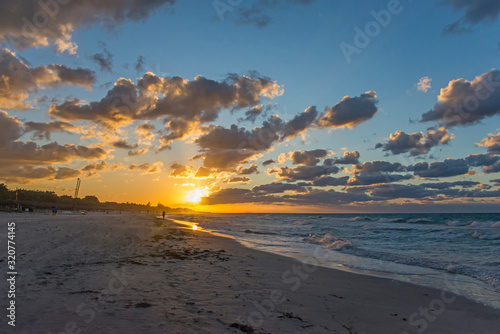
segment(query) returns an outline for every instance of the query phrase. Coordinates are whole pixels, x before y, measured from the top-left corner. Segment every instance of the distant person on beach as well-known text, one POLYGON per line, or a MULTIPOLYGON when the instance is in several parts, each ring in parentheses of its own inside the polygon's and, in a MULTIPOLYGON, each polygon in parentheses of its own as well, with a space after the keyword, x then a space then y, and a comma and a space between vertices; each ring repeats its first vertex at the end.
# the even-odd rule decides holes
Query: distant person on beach
POLYGON ((163 219, 165 219, 165 215, 166 215, 165 211, 163 211, 162 214, 163 219))
POLYGON ((52 215, 57 215, 57 207, 53 206, 52 209, 52 215))

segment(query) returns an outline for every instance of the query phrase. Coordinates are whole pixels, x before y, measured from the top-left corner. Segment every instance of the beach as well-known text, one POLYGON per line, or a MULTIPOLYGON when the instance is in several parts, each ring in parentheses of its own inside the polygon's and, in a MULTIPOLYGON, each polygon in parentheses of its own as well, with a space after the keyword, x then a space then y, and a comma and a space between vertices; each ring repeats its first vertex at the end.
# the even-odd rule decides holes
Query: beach
MULTIPOLYGON (((9 326, 3 314, 1 333, 425 333, 497 333, 500 326, 500 311, 445 291, 383 278, 345 272, 303 263, 291 258, 247 248, 235 241, 150 215, 130 214, 91 214, 85 216, 28 214, 2 214, 1 244, 6 246, 7 222, 16 222, 16 266, 15 327, 9 326)), ((318 246, 317 257, 327 256, 327 252, 318 246)), ((4 279, 1 287, 4 297, 9 288, 4 279)), ((6 314, 7 297, 2 298, 2 308, 6 314)), ((2 268, 6 268, 6 254, 2 258, 2 268)))

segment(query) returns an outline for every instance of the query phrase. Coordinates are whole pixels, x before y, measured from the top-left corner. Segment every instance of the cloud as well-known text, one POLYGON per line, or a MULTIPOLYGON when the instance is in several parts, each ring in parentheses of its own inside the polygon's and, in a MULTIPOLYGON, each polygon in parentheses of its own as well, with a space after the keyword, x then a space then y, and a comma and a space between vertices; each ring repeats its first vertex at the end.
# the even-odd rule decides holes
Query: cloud
POLYGON ((74 133, 78 131, 78 128, 76 126, 66 122, 55 121, 51 121, 47 123, 32 122, 28 122, 24 123, 25 129, 23 130, 27 133, 34 132, 33 138, 40 139, 45 139, 50 140, 51 133, 56 132, 74 133))
POLYGON ((470 166, 478 167, 483 166, 490 166, 500 160, 500 159, 497 155, 491 154, 474 154, 466 157, 465 159, 469 165, 470 166))
POLYGON ((134 67, 137 73, 143 72, 145 68, 145 58, 143 56, 139 56, 135 64, 134 63, 134 67))
POLYGON ((438 101, 432 109, 422 115, 421 122, 436 121, 446 126, 470 125, 478 122, 486 118, 500 114, 500 75, 500 71, 492 70, 477 77, 472 81, 468 81, 464 79, 451 80, 446 88, 442 88, 438 97, 438 101))
POLYGON ((294 168, 284 167, 268 170, 268 174, 276 174, 279 179, 290 181, 296 181, 303 180, 308 181, 316 179, 326 175, 335 174, 341 170, 336 166, 326 166, 328 165, 312 166, 301 165, 294 168))
POLYGON ((455 182, 445 182, 427 183, 423 183, 419 184, 419 186, 424 188, 439 189, 446 189, 459 186, 462 187, 467 188, 480 184, 479 182, 469 181, 457 181, 455 182))
POLYGON ((497 162, 491 165, 482 167, 483 171, 487 174, 493 173, 500 172, 500 161, 497 162))
POLYGON ((193 171, 193 167, 191 166, 182 165, 177 163, 173 163, 170 167, 171 167, 170 177, 179 178, 189 178, 193 177, 194 173, 193 171))
POLYGON ((250 183, 251 181, 251 179, 247 177, 233 177, 228 179, 224 182, 229 183, 250 183))
POLYGON ((147 148, 144 149, 132 150, 131 149, 128 153, 128 156, 139 156, 143 155, 148 152, 149 149, 147 148))
POLYGON ((317 150, 304 151, 300 151, 290 152, 289 155, 290 159, 294 165, 299 165, 314 166, 318 164, 321 158, 325 158, 328 154, 327 149, 315 149, 317 150))
POLYGON ((72 169, 73 168, 62 167, 58 169, 52 166, 43 167, 23 166, 15 166, 8 168, 0 168, 0 180, 10 183, 19 183, 24 184, 31 183, 36 180, 44 180, 67 179, 76 177, 80 175, 80 171, 72 169))
POLYGON ((359 152, 355 151, 351 152, 345 151, 343 157, 339 158, 335 158, 332 163, 339 164, 350 164, 354 165, 359 164, 359 159, 360 155, 359 152))
POLYGON ((408 171, 413 171, 415 175, 422 177, 428 177, 432 178, 439 177, 449 177, 467 174, 469 171, 469 166, 466 160, 462 159, 453 159, 449 158, 442 162, 435 161, 429 164, 425 162, 418 163, 412 166, 408 167, 408 171))
POLYGON ((263 162, 262 163, 263 166, 267 166, 272 164, 275 163, 275 160, 271 159, 267 160, 266 160, 263 162))
POLYGON ((422 92, 427 93, 430 88, 431 90, 431 83, 432 79, 427 76, 423 76, 419 81, 417 85, 417 89, 422 92))
POLYGON ((444 3, 450 6, 455 10, 464 10, 465 14, 462 18, 450 24, 444 28, 444 33, 459 34, 471 31, 471 26, 479 24, 481 22, 488 21, 492 22, 496 20, 500 13, 500 3, 495 0, 477 0, 473 1, 459 0, 445 0, 444 3))
POLYGON ((110 29, 113 29, 126 22, 132 21, 136 22, 145 20, 152 12, 164 6, 172 6, 176 0, 157 0, 151 1, 131 0, 127 1, 111 0, 103 2, 89 1, 44 1, 18 0, 14 2, 1 2, 0 7, 0 41, 7 41, 19 49, 52 45, 60 52, 75 53, 77 46, 72 40, 72 34, 74 30, 83 27, 99 24, 110 29))
POLYGON ((375 146, 375 148, 381 148, 385 151, 389 151, 394 155, 396 155, 409 152, 411 156, 415 156, 425 154, 427 154, 431 148, 435 146, 448 144, 454 137, 454 135, 449 133, 448 129, 441 127, 437 129, 429 128, 426 135, 422 132, 419 132, 408 134, 402 131, 396 131, 396 133, 390 135, 390 138, 387 143, 380 143, 375 146))
POLYGON ((137 85, 130 80, 122 78, 118 79, 113 87, 104 98, 96 102, 85 103, 77 99, 70 99, 59 105, 54 104, 50 107, 49 114, 60 119, 68 121, 89 120, 112 129, 126 125, 138 120, 155 120, 160 118, 167 124, 166 128, 168 132, 163 138, 163 148, 169 145, 171 141, 186 138, 201 124, 212 122, 217 119, 220 112, 225 109, 236 110, 256 105, 264 98, 271 99, 282 94, 280 86, 274 81, 254 73, 252 77, 229 74, 224 81, 213 81, 200 76, 191 81, 178 77, 159 77, 149 72, 139 79, 137 85))
POLYGON ((375 91, 369 91, 357 97, 353 97, 345 96, 341 102, 330 108, 326 108, 325 113, 321 115, 318 123, 320 127, 325 128, 329 127, 336 128, 347 127, 351 129, 364 122, 372 118, 376 113, 378 109, 376 105, 378 101, 375 91))
POLYGON ((107 49, 106 44, 101 42, 102 43, 100 43, 103 48, 103 53, 97 53, 91 56, 90 59, 94 61, 99 67, 101 71, 106 71, 110 73, 112 73, 113 56, 109 50, 107 49))
POLYGON ((408 180, 413 177, 410 175, 396 175, 384 173, 379 173, 375 174, 357 174, 347 181, 347 186, 357 186, 388 183, 398 182, 404 180, 408 180))
POLYGON ((277 182, 272 183, 260 185, 253 188, 252 191, 258 193, 274 194, 288 192, 286 191, 301 192, 306 192, 307 190, 304 186, 303 184, 296 184, 277 182))
POLYGON ((335 178, 337 177, 326 176, 324 176, 320 178, 313 181, 313 185, 318 187, 337 186, 341 186, 346 185, 349 179, 349 176, 341 177, 335 178))
POLYGON ((242 121, 249 121, 253 123, 255 122, 258 117, 265 114, 270 110, 271 110, 271 105, 268 104, 265 108, 263 105, 258 105, 253 107, 245 112, 245 117, 238 120, 242 121))
POLYGON ((68 163, 77 160, 92 160, 101 159, 107 156, 107 151, 99 147, 89 147, 81 145, 74 145, 70 144, 60 145, 56 142, 49 143, 45 145, 41 146, 32 141, 23 142, 19 140, 23 133, 24 125, 15 117, 11 117, 4 111, 0 111, 0 168, 14 166, 31 166, 61 163, 68 163))
POLYGON ((111 145, 112 147, 117 148, 132 150, 137 148, 138 146, 138 144, 133 144, 133 145, 126 142, 128 141, 125 140, 117 140, 119 141, 112 142, 111 145))
POLYGON ((153 131, 156 129, 154 125, 149 123, 145 123, 138 125, 135 131, 138 135, 139 133, 140 138, 145 139, 150 139, 155 136, 154 135, 152 132, 153 131))
POLYGON ((318 112, 315 106, 313 106, 308 108, 303 112, 297 115, 291 120, 286 123, 282 132, 282 140, 289 138, 293 138, 303 133, 317 121, 318 112))
POLYGON ((8 49, 0 49, 0 108, 22 110, 31 109, 31 106, 25 103, 31 93, 39 89, 56 88, 66 85, 80 86, 89 89, 96 81, 95 73, 91 70, 80 68, 71 68, 63 65, 55 64, 31 68, 22 61, 12 52, 8 49))
POLYGON ((89 164, 83 167, 81 170, 85 172, 89 172, 97 170, 98 171, 102 171, 109 165, 105 162, 107 161, 102 161, 99 163, 95 163, 89 164))
POLYGON ((255 156, 262 151, 269 150, 275 142, 279 139, 279 135, 278 131, 283 128, 283 121, 276 116, 272 116, 260 127, 256 127, 250 131, 233 125, 228 129, 221 126, 216 126, 209 132, 196 139, 195 142, 200 148, 204 159, 204 166, 214 168, 226 169, 246 162, 250 158, 255 156))
POLYGON ((374 161, 370 162, 366 162, 360 165, 356 165, 354 171, 356 173, 360 173, 367 174, 385 172, 402 172, 406 171, 406 167, 401 164, 397 162, 393 163, 385 161, 374 161))
POLYGON ((256 173, 258 174, 259 173, 257 165, 252 163, 250 167, 246 168, 242 166, 237 167, 237 171, 238 175, 250 175, 256 173))
POLYGON ((278 10, 283 10, 292 5, 309 5, 317 0, 259 0, 253 2, 251 6, 247 7, 240 4, 234 6, 239 6, 234 10, 233 6, 226 5, 224 2, 213 2, 216 6, 216 10, 221 20, 224 19, 225 13, 228 11, 234 12, 234 19, 237 24, 253 25, 259 28, 266 28, 272 21, 272 17, 267 14, 266 11, 271 11, 275 12, 278 10))
POLYGON ((211 168, 207 168, 202 166, 200 167, 199 167, 194 177, 199 178, 203 178, 210 177, 214 172, 211 168))
POLYGON ((489 134, 489 136, 485 138, 480 142, 475 145, 478 146, 486 148, 488 152, 495 154, 500 154, 500 132, 497 134, 489 134))
POLYGON ((142 175, 149 174, 161 173, 161 168, 164 164, 161 162, 157 162, 153 164, 147 163, 146 163, 139 165, 135 164, 131 164, 128 168, 129 170, 136 171, 143 171, 142 175))

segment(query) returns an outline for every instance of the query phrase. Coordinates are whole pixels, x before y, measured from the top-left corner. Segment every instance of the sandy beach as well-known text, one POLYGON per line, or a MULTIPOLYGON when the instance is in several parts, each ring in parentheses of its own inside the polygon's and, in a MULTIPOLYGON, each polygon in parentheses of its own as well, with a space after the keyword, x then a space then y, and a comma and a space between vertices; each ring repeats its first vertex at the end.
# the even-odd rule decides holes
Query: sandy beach
MULTIPOLYGON (((6 275, 7 221, 16 222, 16 294, 15 327, 7 325, 7 317, 3 314, 0 333, 331 333, 497 333, 500 326, 500 311, 446 292, 386 279, 350 273, 304 264, 293 259, 246 248, 234 240, 213 235, 152 216, 123 213, 119 214, 91 214, 84 216, 52 216, 37 214, 2 214, 1 242, 4 253, 1 258, 3 271, 6 275)), ((6 315, 8 285, 2 280, 2 308, 6 315)), ((318 248, 318 256, 326 255, 318 248)))

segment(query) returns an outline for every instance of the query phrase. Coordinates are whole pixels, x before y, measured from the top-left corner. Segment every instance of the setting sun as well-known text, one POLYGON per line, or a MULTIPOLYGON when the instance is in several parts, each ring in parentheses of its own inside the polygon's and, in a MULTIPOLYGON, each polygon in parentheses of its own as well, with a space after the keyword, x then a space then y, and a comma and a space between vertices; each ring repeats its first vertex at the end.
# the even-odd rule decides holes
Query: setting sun
POLYGON ((191 203, 196 204, 201 202, 201 198, 209 195, 209 191, 204 187, 203 187, 192 190, 189 190, 186 195, 185 197, 185 201, 191 203))

